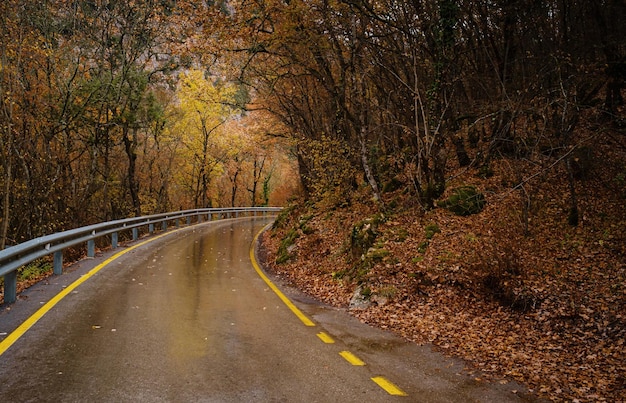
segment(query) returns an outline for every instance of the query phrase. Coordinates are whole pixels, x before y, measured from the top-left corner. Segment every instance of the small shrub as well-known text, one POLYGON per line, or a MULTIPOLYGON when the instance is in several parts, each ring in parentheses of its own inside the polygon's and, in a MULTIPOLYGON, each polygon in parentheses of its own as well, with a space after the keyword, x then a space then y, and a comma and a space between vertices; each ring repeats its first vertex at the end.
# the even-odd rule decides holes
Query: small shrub
POLYGON ((52 270, 52 266, 50 262, 44 261, 39 260, 32 263, 19 269, 18 270, 18 281, 24 281, 35 280, 40 278, 44 275, 52 270))
POLYGON ((457 215, 464 216, 480 213, 484 207, 486 202, 483 194, 479 192, 476 187, 469 185, 471 186, 464 186, 454 189, 448 199, 436 203, 441 207, 446 208, 457 215))
POLYGON ((314 229, 308 225, 309 221, 313 218, 312 214, 304 216, 301 216, 299 220, 299 227, 305 235, 309 235, 314 232, 314 229))
POLYGON ((296 209, 296 205, 294 204, 290 204, 290 205, 282 209, 281 211, 276 218, 272 226, 272 229, 276 230, 277 229, 283 228, 288 220, 292 212, 296 209))
POLYGON ((397 242, 404 242, 409 236, 409 234, 407 230, 403 228, 400 228, 395 235, 395 239, 393 239, 397 242))
POLYGON ((363 260, 366 261, 370 261, 375 263, 380 262, 382 262, 386 257, 390 255, 390 251, 383 249, 370 249, 366 255, 365 255, 363 260))
POLYGON ((374 243, 378 235, 377 230, 379 225, 384 221, 384 217, 381 213, 377 215, 369 218, 358 223, 353 226, 350 236, 350 248, 353 258, 357 259, 364 255, 374 243))
POLYGON ((382 297, 390 299, 394 298, 398 291, 396 287, 392 286, 388 286, 380 289, 377 294, 382 297))
POLYGON ((474 268, 481 278, 482 287, 486 297, 494 299, 502 306, 521 312, 527 312, 533 310, 540 301, 539 296, 535 295, 527 285, 525 272, 520 263, 519 255, 511 241, 503 240, 476 249, 476 260, 474 264, 474 268))
POLYGON ((418 252, 422 254, 423 254, 426 252, 427 248, 429 245, 429 241, 423 241, 425 242, 421 242, 418 246, 418 252))
POLYGON ((393 192, 401 188, 404 184, 398 178, 394 177, 383 185, 382 192, 385 193, 393 192))
POLYGON ((434 224, 428 224, 425 228, 425 237, 429 240, 433 238, 436 233, 440 233, 441 231, 438 225, 433 223, 434 224))
POLYGON ((388 202, 385 206, 386 211, 391 212, 392 212, 397 209, 400 205, 398 198, 394 198, 388 202))
POLYGON ((294 244, 296 239, 300 236, 296 229, 291 229, 282 240, 277 252, 276 264, 281 264, 287 262, 292 257, 289 251, 290 246, 294 244))

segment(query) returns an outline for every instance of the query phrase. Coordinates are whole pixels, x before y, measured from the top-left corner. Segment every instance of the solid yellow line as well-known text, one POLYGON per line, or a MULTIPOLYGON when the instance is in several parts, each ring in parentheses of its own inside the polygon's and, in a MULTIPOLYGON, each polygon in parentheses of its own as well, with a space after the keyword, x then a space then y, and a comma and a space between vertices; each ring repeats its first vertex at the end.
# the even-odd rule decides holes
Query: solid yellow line
POLYGON ((265 228, 258 232, 251 243, 250 252, 249 252, 251 261, 254 268, 257 273, 274 292, 291 311, 302 321, 304 325, 313 327, 316 324, 312 321, 295 306, 277 287, 263 272, 257 262, 255 255, 255 245, 260 235, 265 229, 265 228))
POLYGON ((407 396, 407 394, 394 384, 383 377, 379 376, 380 377, 374 377, 370 379, 378 384, 381 388, 385 390, 388 394, 396 396, 407 396))
POLYGON ((355 366, 363 366, 366 364, 365 363, 349 351, 343 351, 339 353, 339 354, 351 364, 355 366))
POLYGON ((324 343, 328 344, 332 344, 334 343, 334 339, 330 336, 324 332, 321 332, 317 334, 318 338, 320 338, 324 343))
POLYGON ((116 259, 132 250, 164 236, 171 234, 179 230, 175 230, 154 237, 142 242, 122 250, 95 267, 65 288, 51 299, 38 310, 2 341, 0 343, 0 356, 20 338, 39 320, 59 302, 79 286, 107 265, 116 259))

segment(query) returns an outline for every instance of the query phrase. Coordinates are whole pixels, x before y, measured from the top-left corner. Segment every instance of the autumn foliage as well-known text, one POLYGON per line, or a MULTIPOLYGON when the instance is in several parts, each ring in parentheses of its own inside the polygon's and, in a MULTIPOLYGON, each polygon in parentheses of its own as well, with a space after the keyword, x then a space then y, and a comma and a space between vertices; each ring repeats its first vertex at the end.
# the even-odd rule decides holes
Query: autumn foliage
POLYGON ((624 363, 626 155, 624 89, 626 81, 626 6, 622 0, 575 1, 374 0, 220 0, 216 1, 8 0, 0 2, 0 248, 61 229, 117 218, 182 208, 235 205, 285 204, 293 194, 303 196, 278 219, 276 231, 265 240, 278 272, 327 302, 346 307, 356 287, 372 299, 371 307, 355 314, 419 342, 432 341, 442 349, 463 357, 488 374, 512 377, 529 385, 535 392, 555 400, 624 400, 624 363))
POLYGON ((0 205, 0 248, 53 232, 101 221, 179 209, 216 206, 282 204, 298 186, 282 145, 275 147, 263 136, 278 131, 275 117, 244 112, 249 99, 248 90, 221 71, 212 72, 201 61, 208 52, 202 45, 212 42, 201 38, 201 22, 193 19, 210 15, 209 8, 185 1, 80 1, 56 0, 44 2, 7 0, 0 4, 0 205), (223 182, 229 174, 233 183, 227 188, 223 182))
POLYGON ((269 249, 279 251, 274 270, 321 299, 345 307, 356 289, 372 298, 371 307, 355 315, 418 341, 431 340, 443 349, 470 359, 481 370, 522 380, 538 393, 556 400, 624 400, 624 238, 623 234, 625 189, 624 94, 625 71, 624 22, 626 8, 622 2, 441 1, 406 2, 366 1, 277 1, 241 2, 225 20, 246 37, 235 48, 244 61, 241 77, 263 95, 263 107, 279 117, 297 143, 299 171, 306 197, 266 241, 269 249), (307 234, 300 225, 306 217, 307 234))
POLYGON ((400 190, 382 194, 384 208, 376 207, 369 199, 367 187, 355 193, 340 206, 322 201, 296 204, 264 239, 271 271, 286 281, 329 304, 346 309, 363 321, 389 330, 418 343, 432 343, 442 352, 466 359, 468 369, 480 382, 508 382, 514 379, 528 386, 531 392, 554 401, 620 401, 625 391, 624 377, 626 328, 626 293, 625 237, 621 229, 626 223, 620 186, 602 180, 625 155, 603 147, 608 162, 595 164, 591 178, 575 183, 579 192, 580 224, 574 228, 565 219, 569 203, 566 183, 556 184, 565 167, 527 182, 526 189, 532 196, 528 213, 528 200, 510 187, 512 165, 527 164, 511 160, 494 161, 494 174, 482 179, 478 170, 458 171, 453 183, 471 183, 484 192, 487 204, 479 214, 459 215, 442 207, 425 212, 400 190), (350 305, 356 293, 367 293, 368 307, 359 309, 350 305), (279 259, 280 245, 289 238, 288 256, 279 259), (306 219, 306 232, 300 225, 306 219))

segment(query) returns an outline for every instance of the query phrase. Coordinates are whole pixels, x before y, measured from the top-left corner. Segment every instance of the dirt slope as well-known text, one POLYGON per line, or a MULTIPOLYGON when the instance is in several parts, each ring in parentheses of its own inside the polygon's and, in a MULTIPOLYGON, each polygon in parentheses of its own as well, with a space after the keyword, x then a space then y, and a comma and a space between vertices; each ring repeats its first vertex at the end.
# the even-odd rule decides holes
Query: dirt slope
POLYGON ((494 176, 480 179, 478 170, 457 171, 448 186, 448 193, 457 186, 472 184, 483 193, 487 203, 481 213, 460 217, 441 207, 426 212, 403 190, 384 194, 383 205, 372 202, 366 189, 346 200, 337 201, 299 202, 289 207, 263 238, 269 269, 313 296, 332 305, 347 308, 362 321, 392 331, 418 343, 432 342, 438 349, 465 359, 477 378, 500 380, 507 377, 523 382, 541 396, 557 401, 623 401, 626 394, 626 211, 626 168, 623 150, 608 141, 605 147, 594 148, 594 163, 576 184, 580 218, 578 226, 568 225, 569 192, 564 167, 540 168, 521 161, 497 160, 492 165, 494 176), (518 176, 528 178, 521 187, 513 188, 518 176), (362 304, 349 306, 356 292, 362 304))

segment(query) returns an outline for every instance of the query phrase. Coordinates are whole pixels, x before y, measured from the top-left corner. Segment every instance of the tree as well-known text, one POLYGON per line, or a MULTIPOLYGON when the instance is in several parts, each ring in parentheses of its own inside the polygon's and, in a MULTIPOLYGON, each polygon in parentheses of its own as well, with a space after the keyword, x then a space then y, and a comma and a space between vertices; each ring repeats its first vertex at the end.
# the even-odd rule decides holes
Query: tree
POLYGON ((181 121, 176 129, 182 133, 184 143, 189 154, 191 163, 187 176, 193 184, 189 186, 193 191, 194 208, 210 206, 209 186, 214 172, 225 159, 228 152, 219 142, 219 135, 223 125, 234 115, 235 111, 229 104, 233 104, 232 99, 235 92, 235 88, 219 80, 213 81, 198 70, 192 70, 181 75, 178 93, 181 110, 183 114, 181 121))

